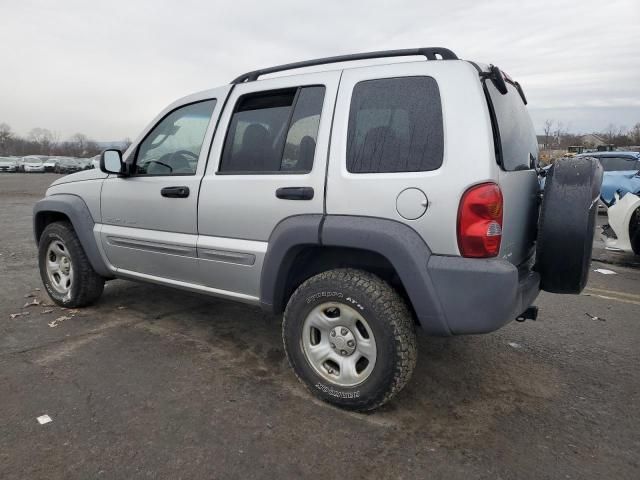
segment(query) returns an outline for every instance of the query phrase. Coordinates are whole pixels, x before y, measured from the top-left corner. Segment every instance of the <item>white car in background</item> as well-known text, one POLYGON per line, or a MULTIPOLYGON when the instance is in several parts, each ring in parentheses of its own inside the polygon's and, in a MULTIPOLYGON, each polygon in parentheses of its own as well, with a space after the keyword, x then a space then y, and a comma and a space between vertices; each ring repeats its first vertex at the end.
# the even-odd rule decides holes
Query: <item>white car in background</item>
POLYGON ((49 157, 48 159, 44 160, 43 167, 44 165, 44 171, 47 172, 54 172, 56 168, 58 161, 59 160, 55 157, 49 157))
POLYGON ((37 157, 24 157, 23 162, 24 173, 45 173, 45 168, 43 160, 37 157))
POLYGON ((620 251, 640 255, 640 192, 636 193, 626 193, 621 199, 619 192, 614 193, 615 202, 607 209, 608 219, 608 224, 603 227, 602 238, 605 243, 606 249, 614 251, 620 251))
POLYGON ((0 172, 17 172, 18 170, 18 164, 16 160, 11 158, 4 157, 0 157, 0 172))

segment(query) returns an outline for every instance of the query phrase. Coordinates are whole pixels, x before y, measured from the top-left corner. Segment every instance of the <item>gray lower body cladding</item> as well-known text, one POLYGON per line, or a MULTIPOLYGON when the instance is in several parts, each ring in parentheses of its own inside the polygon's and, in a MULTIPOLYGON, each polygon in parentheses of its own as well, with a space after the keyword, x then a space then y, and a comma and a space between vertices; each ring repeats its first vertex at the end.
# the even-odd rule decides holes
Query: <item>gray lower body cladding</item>
POLYGON ((445 314, 448 327, 453 335, 487 333, 498 329, 516 317, 532 304, 539 292, 540 277, 538 273, 527 269, 520 269, 505 260, 497 259, 473 259, 432 255, 427 266, 427 271, 435 286, 436 292, 445 314))
POLYGON ((539 292, 539 275, 529 269, 519 269, 507 261, 499 259, 474 259, 434 255, 417 232, 405 224, 392 220, 368 217, 340 216, 301 215, 289 218, 279 224, 270 239, 261 279, 261 304, 268 310, 280 312, 284 309, 281 288, 290 269, 297 250, 307 245, 348 248, 369 250, 385 257, 394 268, 400 279, 423 330, 430 335, 445 336, 463 334, 486 333, 498 329, 524 311, 535 299, 539 292))

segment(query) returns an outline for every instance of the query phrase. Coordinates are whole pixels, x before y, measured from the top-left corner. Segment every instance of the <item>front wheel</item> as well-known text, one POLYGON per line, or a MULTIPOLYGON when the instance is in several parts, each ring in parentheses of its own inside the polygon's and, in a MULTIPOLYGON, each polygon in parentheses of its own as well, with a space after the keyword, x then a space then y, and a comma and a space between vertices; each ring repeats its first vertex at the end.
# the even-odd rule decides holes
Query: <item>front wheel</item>
POLYGON ((42 280, 47 292, 54 302, 61 306, 70 308, 87 306, 97 300, 102 293, 104 286, 104 279, 94 271, 70 223, 66 222, 55 222, 50 224, 44 229, 39 242, 39 267, 42 280))
POLYGON ((349 269, 336 269, 319 274, 305 281, 294 293, 288 303, 283 320, 283 339, 288 359, 297 376, 315 396, 334 405, 351 410, 365 411, 380 407, 398 393, 410 379, 416 362, 416 342, 413 319, 404 301, 393 288, 377 276, 364 271, 349 269))

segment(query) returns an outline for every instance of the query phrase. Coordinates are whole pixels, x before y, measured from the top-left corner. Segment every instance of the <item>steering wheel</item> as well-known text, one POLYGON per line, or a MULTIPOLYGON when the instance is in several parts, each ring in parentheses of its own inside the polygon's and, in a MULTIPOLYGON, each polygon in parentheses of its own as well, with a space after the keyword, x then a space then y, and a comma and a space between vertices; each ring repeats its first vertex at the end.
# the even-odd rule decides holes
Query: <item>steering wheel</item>
POLYGON ((170 161, 171 160, 172 160, 177 156, 184 156, 191 157, 196 160, 198 160, 199 156, 192 152, 188 150, 180 150, 175 152, 171 155, 170 161))
MULTIPOLYGON (((156 164, 156 165, 160 165, 167 168, 169 171, 170 174, 173 170, 173 168, 169 165, 168 164, 161 161, 154 160, 150 160, 147 165, 156 164)), ((148 171, 148 165, 147 167, 147 173, 148 171)))

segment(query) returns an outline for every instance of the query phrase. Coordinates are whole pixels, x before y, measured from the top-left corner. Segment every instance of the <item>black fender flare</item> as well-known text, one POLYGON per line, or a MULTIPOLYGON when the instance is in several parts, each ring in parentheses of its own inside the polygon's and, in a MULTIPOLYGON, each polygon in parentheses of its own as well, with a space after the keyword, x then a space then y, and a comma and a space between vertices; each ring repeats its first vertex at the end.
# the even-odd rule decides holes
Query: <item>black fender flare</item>
POLYGON ((296 253, 306 246, 344 247, 372 251, 386 258, 398 274, 423 329, 429 334, 447 336, 451 334, 434 285, 427 269, 427 265, 432 254, 430 249, 419 234, 409 226, 398 221, 372 217, 333 215, 318 215, 291 216, 279 223, 270 237, 261 275, 261 304, 270 311, 280 312, 284 309, 283 296, 287 275, 293 263, 296 253))
POLYGON ((322 214, 303 214, 285 218, 276 225, 269 238, 267 250, 263 262, 260 283, 260 302, 263 309, 276 313, 284 311, 283 297, 286 286, 287 276, 299 251, 308 246, 319 246, 320 228, 323 218, 322 214))
POLYGON ((93 231, 95 223, 88 207, 82 198, 76 195, 70 194, 59 194, 46 197, 35 204, 33 210, 33 228, 36 244, 39 243, 40 236, 45 227, 44 222, 48 213, 60 213, 68 217, 83 248, 94 270, 100 275, 106 278, 113 278, 113 275, 105 263, 100 253, 93 231))

